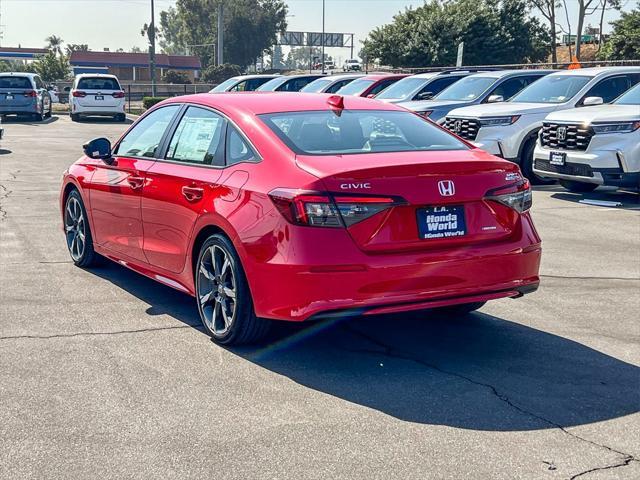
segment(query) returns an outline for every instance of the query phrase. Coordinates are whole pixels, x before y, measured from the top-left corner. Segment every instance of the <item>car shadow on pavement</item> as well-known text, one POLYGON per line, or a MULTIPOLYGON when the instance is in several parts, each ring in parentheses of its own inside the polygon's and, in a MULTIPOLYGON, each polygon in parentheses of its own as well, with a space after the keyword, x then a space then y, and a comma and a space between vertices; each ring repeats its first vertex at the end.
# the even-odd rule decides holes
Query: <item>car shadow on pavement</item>
POLYGON ((3 125, 17 124, 33 126, 42 126, 50 124, 58 121, 58 116, 52 115, 51 117, 43 119, 42 121, 36 121, 30 118, 22 117, 9 116, 2 119, 3 125))
MULTIPOLYGON (((341 319, 304 325, 275 322, 275 330, 262 346, 234 347, 228 350, 255 364, 292 380, 298 384, 351 403, 367 407, 404 421, 490 431, 517 431, 576 426, 622 417, 639 411, 640 368, 571 340, 505 319, 481 313, 451 318, 426 312, 341 319)), ((151 305, 145 312, 149 315, 168 315, 196 329, 201 330, 194 300, 190 297, 114 264, 91 271, 151 305)))
POLYGON ((130 125, 135 121, 127 117, 124 121, 118 121, 114 119, 107 117, 99 117, 81 117, 77 123, 83 124, 115 124, 130 125))
POLYGON ((583 200, 592 200, 612 202, 618 202, 622 204, 621 206, 611 207, 608 208, 638 209, 640 202, 640 192, 627 189, 618 189, 611 187, 601 187, 592 192, 584 193, 574 193, 569 191, 558 185, 551 185, 547 186, 540 186, 534 187, 534 191, 539 191, 552 192, 550 196, 555 199, 573 203, 578 203, 583 200))

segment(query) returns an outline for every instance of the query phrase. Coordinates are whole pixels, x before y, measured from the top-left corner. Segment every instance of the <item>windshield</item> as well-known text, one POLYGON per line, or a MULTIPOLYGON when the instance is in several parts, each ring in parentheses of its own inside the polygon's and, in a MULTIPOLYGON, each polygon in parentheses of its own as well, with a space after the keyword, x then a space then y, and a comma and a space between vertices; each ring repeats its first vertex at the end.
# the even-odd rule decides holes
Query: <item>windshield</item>
POLYGON ((535 103, 549 103, 554 104, 567 102, 573 97, 590 81, 592 77, 573 75, 554 75, 552 74, 544 77, 528 86, 510 100, 512 102, 535 103))
POLYGON ((318 79, 306 85, 302 90, 301 88, 301 92, 320 93, 333 82, 329 79, 318 79))
POLYGON ((346 110, 338 112, 324 110, 322 111, 287 112, 260 115, 260 117, 274 133, 297 154, 332 155, 389 152, 460 150, 469 148, 452 135, 440 129, 414 114, 406 111, 346 110))
POLYGON ((340 89, 337 93, 343 95, 360 95, 365 91, 376 82, 373 80, 360 79, 352 82, 340 89))
POLYGON ((80 79, 76 88, 84 90, 120 90, 120 86, 116 79, 108 77, 85 77, 80 79))
POLYGON ((434 97, 435 99, 440 100, 471 101, 481 96, 489 87, 495 83, 497 79, 493 77, 479 77, 469 76, 460 80, 444 90, 434 97))
POLYGON ((12 76, 2 76, 0 79, 0 88, 9 89, 33 89, 31 81, 28 77, 12 76))
POLYGON ((431 79, 423 78, 417 78, 407 77, 393 84, 381 92, 377 97, 379 99, 395 99, 404 100, 412 96, 414 92, 424 86, 431 79))
POLYGON ((236 77, 232 77, 219 84, 211 90, 210 89, 210 93, 213 92, 224 92, 226 91, 238 82, 238 78, 236 77))
POLYGON ((268 81, 255 90, 260 91, 271 91, 275 90, 278 86, 285 81, 286 81, 286 77, 277 77, 268 81))
POLYGON ((614 103, 624 105, 640 105, 640 84, 639 84, 632 88, 618 98, 614 103))

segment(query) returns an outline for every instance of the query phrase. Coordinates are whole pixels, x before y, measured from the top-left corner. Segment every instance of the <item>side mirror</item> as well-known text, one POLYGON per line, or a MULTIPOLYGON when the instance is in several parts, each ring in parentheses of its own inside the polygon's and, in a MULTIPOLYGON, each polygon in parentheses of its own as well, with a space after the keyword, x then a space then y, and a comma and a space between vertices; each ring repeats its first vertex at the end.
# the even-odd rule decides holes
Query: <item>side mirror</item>
POLYGON ((600 105, 604 104, 604 101, 602 97, 593 96, 591 97, 586 97, 583 102, 583 106, 591 106, 600 105))
POLYGON ((65 87, 64 88, 64 92, 70 92, 71 88, 72 87, 67 86, 65 87))
POLYGON ((94 159, 98 159, 106 161, 106 163, 112 163, 109 161, 112 157, 111 144, 109 140, 103 137, 94 139, 83 145, 84 152, 87 157, 94 159))
POLYGON ((433 98, 433 93, 431 92, 421 92, 423 93, 419 93, 416 99, 419 100, 428 100, 433 98))
POLYGON ((492 95, 488 97, 487 102, 488 103, 495 103, 504 102, 504 97, 501 95, 492 95))

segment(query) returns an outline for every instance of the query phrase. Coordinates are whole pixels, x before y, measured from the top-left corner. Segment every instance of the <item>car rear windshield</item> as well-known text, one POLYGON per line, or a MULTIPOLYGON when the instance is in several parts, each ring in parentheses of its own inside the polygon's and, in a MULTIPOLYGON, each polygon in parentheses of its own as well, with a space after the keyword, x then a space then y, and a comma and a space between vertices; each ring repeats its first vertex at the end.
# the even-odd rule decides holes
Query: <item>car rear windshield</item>
POLYGON ((513 102, 532 103, 545 103, 554 104, 567 102, 579 92, 593 77, 574 75, 555 75, 551 74, 536 81, 509 100, 513 102))
POLYGON ((430 80, 425 78, 417 78, 407 77, 393 84, 381 92, 377 97, 377 99, 393 99, 404 100, 411 96, 418 89, 425 85, 430 80))
POLYGON ((482 77, 468 76, 446 88, 433 98, 440 100, 467 101, 472 101, 481 96, 489 87, 495 83, 497 79, 493 77, 482 77))
POLYGON ((117 80, 113 78, 91 77, 85 77, 80 79, 76 88, 83 90, 121 90, 120 86, 117 80))
POLYGON ((213 92, 225 92, 231 87, 236 84, 239 80, 237 77, 232 77, 219 84, 211 90, 210 89, 210 93, 213 92))
POLYGON ((352 110, 334 111, 324 110, 322 111, 288 112, 259 115, 260 117, 275 134, 293 151, 298 154, 323 155, 333 155, 390 152, 460 150, 469 148, 452 135, 440 129, 418 116, 407 111, 352 110))
MULTIPOLYGON (((640 105, 640 83, 637 86, 629 90, 618 98, 614 103, 624 105, 640 105)), ((638 111, 639 115, 640 115, 640 110, 638 111)))
POLYGON ((31 81, 28 77, 12 76, 0 76, 0 88, 5 89, 33 89, 31 81))
POLYGON ((337 92, 341 95, 359 95, 363 93, 368 88, 376 82, 373 80, 359 79, 350 83, 343 87, 337 92))

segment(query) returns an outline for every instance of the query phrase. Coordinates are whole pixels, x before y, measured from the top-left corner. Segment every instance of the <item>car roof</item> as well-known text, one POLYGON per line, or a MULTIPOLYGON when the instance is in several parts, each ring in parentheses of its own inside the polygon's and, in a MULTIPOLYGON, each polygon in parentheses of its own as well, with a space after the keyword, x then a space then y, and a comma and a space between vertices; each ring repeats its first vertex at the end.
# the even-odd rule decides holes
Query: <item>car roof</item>
MULTIPOLYGON (((333 108, 328 104, 328 99, 339 95, 329 95, 321 93, 281 92, 257 92, 221 92, 217 95, 199 94, 175 97, 163 101, 158 105, 163 105, 175 103, 194 103, 220 110, 226 112, 234 112, 240 115, 248 113, 256 115, 270 113, 303 111, 329 110, 333 108)), ((388 110, 407 111, 394 105, 357 96, 346 95, 342 97, 344 102, 345 110, 388 110)))
POLYGON ((511 70, 503 70, 487 71, 483 72, 473 73, 469 76, 476 77, 480 77, 497 78, 495 79, 503 78, 509 76, 517 77, 518 76, 530 75, 533 73, 537 73, 550 74, 558 71, 551 69, 515 69, 511 70))
POLYGON ((628 73, 640 73, 640 66, 634 67, 615 66, 613 67, 592 67, 568 70, 554 71, 553 76, 574 75, 590 76, 593 77, 615 73, 619 74, 628 73))
POLYGON ((410 76, 410 74, 404 74, 384 73, 375 73, 371 74, 367 74, 359 79, 373 80, 377 81, 380 80, 392 78, 404 78, 410 76))
POLYGON ((249 74, 247 75, 240 75, 232 77, 230 78, 232 78, 239 81, 258 78, 266 78, 271 79, 283 76, 280 74, 249 74))
POLYGON ((331 75, 324 77, 319 78, 318 80, 321 79, 329 79, 333 81, 338 81, 344 79, 348 79, 350 78, 357 79, 361 78, 365 76, 365 74, 351 73, 352 74, 345 73, 343 74, 337 74, 331 75))
POLYGON ((81 73, 83 74, 78 74, 74 77, 78 79, 89 77, 94 78, 98 77, 99 78, 112 78, 117 80, 117 75, 98 73, 81 73))
POLYGON ((2 72, 1 74, 0 72, 0 76, 8 76, 25 77, 32 78, 39 75, 39 74, 27 72, 2 72))

